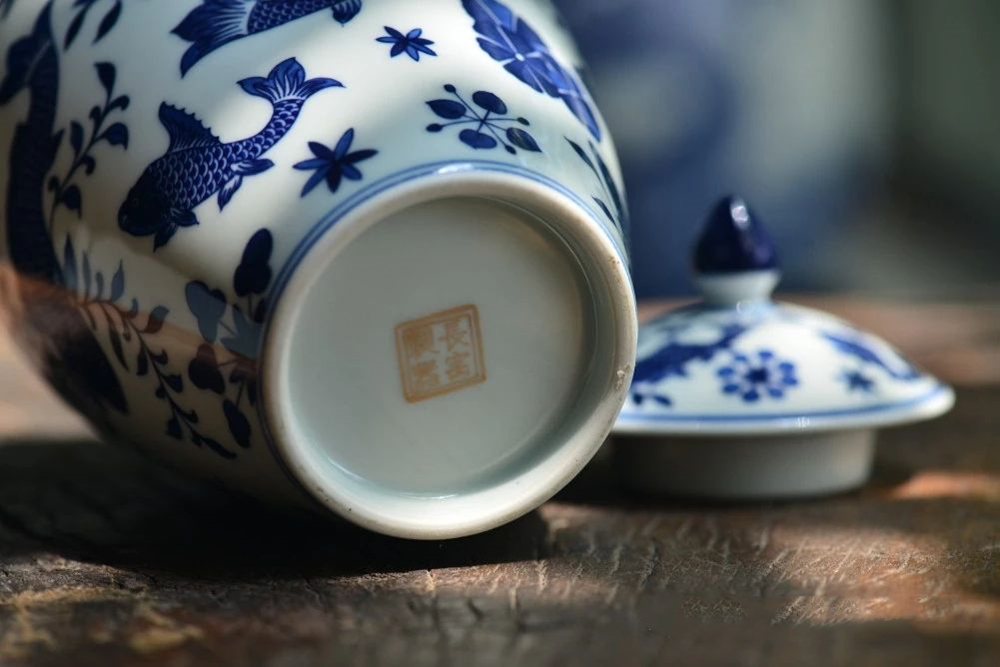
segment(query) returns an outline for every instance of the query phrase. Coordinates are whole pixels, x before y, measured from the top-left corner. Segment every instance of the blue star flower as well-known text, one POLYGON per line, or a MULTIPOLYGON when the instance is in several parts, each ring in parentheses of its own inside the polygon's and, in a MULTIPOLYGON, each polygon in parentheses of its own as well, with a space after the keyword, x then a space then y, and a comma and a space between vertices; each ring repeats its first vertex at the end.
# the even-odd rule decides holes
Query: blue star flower
POLYGON ((344 133, 334 148, 331 149, 317 142, 310 142, 309 147, 315 157, 295 164, 294 169, 307 171, 314 170, 315 172, 306 183, 300 196, 305 196, 325 178, 331 194, 338 190, 342 179, 361 180, 363 175, 355 165, 376 155, 379 151, 372 149, 349 152, 356 132, 351 128, 344 133))
POLYGON ((841 375, 841 379, 847 384, 848 391, 852 393, 856 391, 863 393, 872 393, 875 389, 875 381, 860 371, 846 371, 841 375))
POLYGON ((376 38, 377 42, 393 45, 389 55, 394 58, 404 52, 415 61, 419 61, 421 52, 430 56, 437 56, 436 52, 428 47, 435 42, 421 37, 422 29, 414 28, 405 35, 393 28, 385 26, 387 36, 376 38))
POLYGON ((799 384, 794 363, 787 361, 780 361, 770 350, 761 350, 755 355, 735 354, 730 364, 716 372, 723 384, 722 393, 738 395, 747 403, 756 402, 764 395, 777 400, 783 398, 787 390, 799 384))

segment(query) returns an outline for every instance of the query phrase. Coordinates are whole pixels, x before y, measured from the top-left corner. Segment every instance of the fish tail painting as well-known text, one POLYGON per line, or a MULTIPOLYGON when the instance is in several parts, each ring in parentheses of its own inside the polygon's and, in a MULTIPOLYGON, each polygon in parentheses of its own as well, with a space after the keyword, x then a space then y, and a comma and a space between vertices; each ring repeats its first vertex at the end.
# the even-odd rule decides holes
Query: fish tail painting
POLYGON ((206 0, 204 4, 191 11, 187 16, 172 32, 183 39, 193 43, 183 55, 180 66, 182 75, 186 74, 196 63, 217 49, 231 42, 245 37, 249 34, 247 29, 248 17, 256 3, 245 0, 206 0))
POLYGON ((232 143, 224 143, 194 115, 165 103, 160 106, 159 117, 169 136, 169 145, 166 153, 149 165, 129 193, 119 212, 119 227, 134 236, 154 236, 154 250, 164 246, 180 228, 199 224, 193 209, 215 195, 219 210, 223 210, 243 184, 244 178, 262 173, 274 165, 262 156, 283 138, 295 123, 307 99, 324 89, 343 86, 340 82, 329 78, 306 79, 306 72, 293 57, 277 65, 266 77, 251 77, 238 82, 247 94, 265 99, 272 105, 272 115, 266 126, 255 135, 232 143))
POLYGON ((183 76, 202 59, 223 46, 254 34, 267 31, 292 21, 328 8, 332 10, 333 18, 342 25, 354 18, 362 9, 362 0, 204 0, 202 4, 191 11, 172 32, 192 44, 183 55, 180 67, 183 76))
POLYGON ((122 413, 128 412, 128 404, 122 386, 94 334, 85 322, 71 290, 66 287, 61 266, 55 251, 45 205, 45 179, 53 167, 63 133, 55 131, 59 83, 59 60, 50 20, 50 2, 40 13, 31 34, 12 43, 7 52, 6 73, 0 84, 0 106, 8 104, 25 91, 29 99, 26 118, 14 128, 7 171, 6 227, 9 258, 20 275, 17 285, 23 305, 24 330, 40 332, 49 345, 39 351, 48 380, 66 399, 94 418, 101 419, 106 405, 122 413))
POLYGON ((276 109, 284 102, 297 103, 300 109, 303 102, 316 93, 327 88, 341 86, 340 82, 327 78, 317 78, 306 80, 304 68, 293 58, 284 61, 275 67, 267 77, 251 77, 240 81, 239 85, 249 94, 263 98, 270 102, 276 109))

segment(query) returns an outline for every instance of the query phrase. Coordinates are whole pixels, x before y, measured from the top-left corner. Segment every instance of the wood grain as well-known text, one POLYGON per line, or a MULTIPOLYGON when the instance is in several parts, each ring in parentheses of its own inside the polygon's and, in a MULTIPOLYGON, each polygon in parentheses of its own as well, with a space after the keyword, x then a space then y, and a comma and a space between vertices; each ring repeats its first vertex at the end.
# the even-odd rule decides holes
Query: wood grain
POLYGON ((278 512, 168 472, 125 449, 100 444, 27 373, 5 341, 0 348, 0 664, 100 665, 523 664, 911 664, 1000 664, 1000 315, 993 305, 903 306, 848 300, 822 303, 885 334, 938 373, 960 384, 956 411, 936 422, 883 433, 875 481, 859 493, 794 503, 710 506, 632 497, 617 491, 610 462, 603 456, 555 500, 515 523, 485 535, 443 543, 414 543, 382 537, 339 523, 278 512))

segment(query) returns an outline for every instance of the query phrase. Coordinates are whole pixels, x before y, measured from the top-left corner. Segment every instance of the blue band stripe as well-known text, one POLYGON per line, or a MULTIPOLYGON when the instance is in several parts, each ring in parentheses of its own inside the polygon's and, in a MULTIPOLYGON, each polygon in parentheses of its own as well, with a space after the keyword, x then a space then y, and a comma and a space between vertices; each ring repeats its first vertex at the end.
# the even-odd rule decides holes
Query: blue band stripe
POLYGON ((789 413, 751 414, 741 416, 735 415, 677 415, 622 413, 619 418, 619 424, 631 422, 658 423, 689 423, 693 422, 716 423, 728 423, 796 420, 859 416, 873 414, 914 407, 937 397, 946 391, 946 386, 938 384, 927 393, 904 402, 878 404, 864 407, 810 412, 789 413))

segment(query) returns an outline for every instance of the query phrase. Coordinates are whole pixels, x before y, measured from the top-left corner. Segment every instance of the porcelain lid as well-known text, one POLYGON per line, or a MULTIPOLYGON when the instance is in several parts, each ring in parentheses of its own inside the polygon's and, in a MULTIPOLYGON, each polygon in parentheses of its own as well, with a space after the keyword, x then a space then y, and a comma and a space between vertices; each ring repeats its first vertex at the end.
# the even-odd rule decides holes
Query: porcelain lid
POLYGON ((637 365, 629 397, 615 427, 615 433, 643 435, 680 434, 765 434, 791 431, 855 429, 897 424, 934 417, 947 411, 954 402, 953 390, 911 364, 886 342, 831 315, 811 309, 771 301, 770 294, 780 278, 777 257, 769 236, 742 200, 730 197, 721 201, 712 212, 695 250, 695 274, 703 301, 666 314, 640 327, 637 365))

